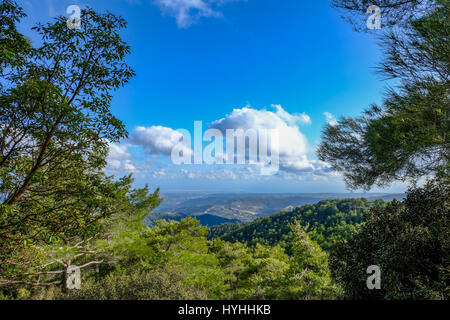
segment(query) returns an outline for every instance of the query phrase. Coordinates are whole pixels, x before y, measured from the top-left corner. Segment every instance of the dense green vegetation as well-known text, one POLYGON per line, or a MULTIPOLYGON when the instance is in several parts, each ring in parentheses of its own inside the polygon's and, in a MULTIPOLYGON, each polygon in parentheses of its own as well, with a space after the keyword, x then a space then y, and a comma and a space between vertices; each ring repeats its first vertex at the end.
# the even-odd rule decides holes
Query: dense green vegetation
MULTIPOLYGON (((381 72, 399 80, 399 88, 390 90, 381 107, 374 106, 360 118, 344 118, 325 129, 318 156, 344 175, 350 187, 369 187, 407 179, 414 181, 404 201, 383 202, 354 199, 324 201, 267 217, 248 224, 225 224, 209 230, 192 217, 176 221, 158 220, 150 227, 143 225, 144 218, 160 204, 159 190, 134 189, 132 176, 119 178, 107 177, 103 171, 110 142, 126 137, 125 126, 109 112, 112 92, 127 82, 135 73, 124 61, 130 49, 118 34, 127 22, 111 13, 101 14, 89 9, 83 11, 82 33, 68 29, 64 17, 56 18, 54 22, 35 27, 44 44, 36 48, 15 28, 25 12, 12 0, 2 0, 0 6, 0 299, 394 299, 449 299, 450 277, 449 144, 449 1, 386 0, 373 2, 385 9, 386 21, 397 26, 380 39, 386 50, 381 72), (381 268, 382 285, 380 290, 368 290, 366 268, 375 264, 381 268), (68 290, 66 283, 73 265, 81 267, 82 285, 81 290, 68 290), (430 180, 422 188, 413 184, 426 174, 430 180), (423 10, 421 15, 406 14, 412 9, 423 10)), ((334 6, 355 12, 366 11, 368 0, 333 0, 334 6)))
MULTIPOLYGON (((0 3, 1 19, 6 22, 1 28, 0 44, 2 52, 0 74, 1 79, 0 100, 0 283, 30 283, 29 274, 43 272, 36 265, 39 259, 48 257, 43 246, 56 245, 72 251, 74 245, 97 235, 105 219, 126 208, 131 184, 131 178, 115 179, 106 176, 104 170, 110 141, 117 141, 127 135, 122 122, 111 114, 110 107, 113 91, 127 83, 134 73, 124 60, 130 49, 117 33, 127 25, 124 20, 111 14, 99 14, 90 9, 84 11, 84 22, 82 33, 67 28, 66 19, 62 16, 45 25, 39 24, 34 29, 43 41, 39 47, 32 47, 24 37, 20 35, 15 27, 24 14, 14 1, 7 0, 0 3), (19 46, 9 46, 16 43, 20 40, 19 46)), ((69 258, 60 263, 65 275, 70 267, 69 258)))
MULTIPOLYGON (((102 237, 90 243, 90 249, 99 258, 104 259, 97 271, 93 269, 83 272, 82 289, 66 292, 59 287, 17 286, 2 286, 3 298, 40 299, 331 299, 339 297, 340 289, 332 280, 327 259, 328 255, 315 244, 299 224, 292 225, 293 254, 289 257, 280 246, 270 247, 259 245, 252 249, 241 243, 231 243, 220 240, 208 241, 206 238, 207 228, 199 225, 198 221, 192 218, 185 219, 180 222, 160 220, 151 228, 142 225, 142 216, 135 212, 117 216, 110 224, 102 237)), ((40 273, 41 281, 56 275, 40 273)), ((77 258, 72 255, 73 262, 80 265, 84 257, 77 258)), ((136 206, 142 207, 141 200, 136 206)), ((49 266, 46 270, 55 270, 49 266)))
POLYGON ((449 99, 450 85, 450 0, 383 0, 377 1, 355 0, 333 0, 334 6, 350 13, 347 17, 358 27, 358 16, 366 10, 370 3, 381 7, 385 30, 380 40, 385 57, 377 69, 386 79, 395 79, 396 87, 388 89, 381 106, 373 105, 360 118, 342 117, 338 123, 326 126, 318 153, 319 158, 331 164, 334 170, 341 172, 350 188, 362 187, 368 189, 374 185, 385 186, 394 181, 410 181, 412 185, 404 202, 393 201, 385 207, 372 209, 360 229, 334 247, 330 259, 334 277, 343 287, 345 297, 353 299, 449 299, 450 277, 449 217, 450 151, 450 103, 449 99), (380 290, 367 290, 363 281, 367 276, 364 271, 368 265, 379 265, 383 276, 383 283, 380 290), (423 176, 434 177, 422 188, 416 188, 417 181, 423 176))
POLYGON ((386 31, 380 42, 384 53, 384 59, 378 68, 379 74, 388 79, 395 79, 398 86, 388 89, 381 106, 373 105, 360 117, 344 117, 335 125, 328 125, 323 132, 323 137, 317 153, 320 159, 331 164, 333 169, 342 173, 349 187, 354 188, 362 187, 368 189, 374 185, 385 186, 394 181, 416 181, 421 177, 428 175, 449 176, 450 142, 450 101, 449 97, 450 83, 450 42, 448 38, 450 27, 450 0, 373 1, 357 0, 333 0, 336 6, 355 12, 366 10, 369 4, 379 4, 383 10, 383 21, 399 22, 394 29, 386 31), (412 15, 419 18, 403 20, 412 15))
POLYGON ((385 207, 372 210, 358 232, 353 234, 345 241, 341 241, 332 252, 330 260, 332 272, 337 280, 343 285, 346 298, 357 299, 450 299, 450 191, 449 182, 435 181, 429 183, 423 188, 411 189, 404 202, 394 201, 388 203, 385 207), (370 265, 378 265, 382 271, 382 285, 380 290, 367 290, 364 282, 367 277, 365 270, 370 265))
POLYGON ((272 246, 279 245, 284 248, 290 253, 292 249, 290 224, 294 223, 297 221, 309 232, 311 239, 318 243, 325 250, 329 252, 337 240, 345 238, 352 234, 360 225, 363 221, 363 217, 374 207, 381 207, 385 204, 382 200, 378 200, 371 202, 365 199, 344 199, 342 200, 324 200, 312 205, 307 205, 296 208, 290 212, 283 212, 266 217, 258 219, 253 222, 244 224, 240 223, 232 224, 227 224, 211 227, 209 237, 211 239, 219 237, 225 241, 246 243, 250 246, 255 246, 261 244, 272 246))

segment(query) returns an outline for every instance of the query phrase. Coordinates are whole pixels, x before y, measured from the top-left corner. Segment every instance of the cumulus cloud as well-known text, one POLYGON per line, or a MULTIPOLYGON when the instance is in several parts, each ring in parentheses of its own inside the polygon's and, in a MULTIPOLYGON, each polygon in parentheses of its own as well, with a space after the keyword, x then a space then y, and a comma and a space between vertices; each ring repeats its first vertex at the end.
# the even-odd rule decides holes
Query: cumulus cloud
POLYGON ((108 162, 107 169, 117 172, 122 172, 133 173, 137 171, 137 167, 129 160, 119 161, 121 160, 111 160, 109 161, 108 162))
MULTIPOLYGON (((153 166, 149 168, 143 168, 143 163, 134 158, 135 151, 132 156, 128 150, 132 148, 138 152, 139 148, 149 155, 159 155, 170 157, 175 146, 179 148, 184 146, 182 153, 193 157, 192 145, 182 143, 184 138, 183 133, 168 127, 159 126, 141 127, 135 129, 126 143, 121 145, 111 144, 108 160, 109 168, 114 170, 138 173, 149 177, 166 179, 178 178, 181 173, 186 179, 245 179, 259 176, 263 167, 267 165, 259 154, 259 162, 249 155, 249 149, 246 145, 245 152, 246 165, 242 166, 218 164, 207 166, 198 166, 197 170, 184 171, 189 165, 182 166, 166 163, 158 169, 153 166)), ((308 142, 301 130, 301 126, 311 124, 311 118, 306 113, 289 113, 280 105, 273 105, 268 109, 256 109, 249 106, 234 110, 223 118, 212 122, 209 129, 218 129, 226 136, 226 129, 240 130, 253 130, 257 132, 273 130, 278 134, 278 161, 280 178, 288 176, 296 177, 307 176, 329 176, 332 172, 330 166, 326 163, 308 158, 308 142)), ((274 154, 269 143, 269 154, 274 154)), ((206 148, 207 143, 203 141, 203 147, 206 148)), ((224 160, 227 154, 224 149, 224 160)), ((162 159, 161 165, 166 160, 162 159)))
MULTIPOLYGON (((280 156, 299 156, 305 154, 307 147, 307 141, 304 135, 301 133, 299 127, 295 124, 298 120, 296 116, 288 113, 280 106, 275 105, 275 112, 267 110, 260 110, 254 109, 248 106, 241 109, 234 109, 232 113, 223 118, 212 123, 211 128, 219 129, 224 132, 228 129, 242 129, 244 130, 253 129, 257 131, 264 130, 276 130, 279 137, 279 152, 280 156)), ((309 118, 306 114, 305 117, 309 118)))
POLYGON ((138 169, 136 167, 132 162, 131 164, 131 160, 125 160, 124 164, 123 165, 124 170, 128 171, 129 172, 134 172, 138 169))
POLYGON ((109 148, 109 153, 108 157, 111 159, 116 160, 122 160, 129 159, 131 158, 131 154, 127 152, 128 145, 120 145, 112 143, 110 143, 109 148))
POLYGON ((247 0, 154 0, 154 2, 161 10, 165 14, 175 17, 178 27, 185 28, 197 22, 202 17, 222 17, 222 13, 218 9, 219 6, 227 3, 245 1, 247 0))
MULTIPOLYGON (((137 127, 134 131, 131 137, 130 142, 133 144, 141 146, 145 149, 148 154, 155 155, 163 155, 170 156, 172 151, 173 147, 177 145, 183 140, 183 134, 171 128, 160 126, 152 126, 150 127, 137 127)), ((187 148, 182 151, 188 153, 186 154, 191 154, 191 150, 187 148)))
POLYGON ((107 169, 117 172, 127 172, 127 173, 136 171, 136 166, 132 164, 131 160, 132 156, 128 151, 128 144, 118 144, 109 142, 109 152, 107 158, 107 169))
POLYGON ((284 110, 281 105, 272 105, 273 111, 263 109, 263 110, 254 109, 248 106, 241 109, 234 109, 232 113, 223 118, 212 123, 211 128, 215 128, 224 132, 228 129, 242 129, 244 130, 253 129, 257 131, 264 130, 276 130, 279 139, 278 146, 280 169, 289 172, 311 172, 327 170, 326 164, 315 161, 309 161, 306 154, 308 147, 307 139, 300 130, 299 124, 310 124, 312 119, 306 114, 291 114, 284 110))
POLYGON ((323 114, 325 117, 327 122, 332 126, 336 126, 338 124, 336 119, 335 116, 328 112, 324 112, 323 114))
POLYGON ((300 113, 295 113, 291 114, 284 110, 281 105, 272 105, 272 107, 276 109, 276 115, 286 122, 288 125, 292 126, 298 124, 304 124, 308 125, 312 123, 310 118, 307 114, 303 113, 299 114, 300 113))

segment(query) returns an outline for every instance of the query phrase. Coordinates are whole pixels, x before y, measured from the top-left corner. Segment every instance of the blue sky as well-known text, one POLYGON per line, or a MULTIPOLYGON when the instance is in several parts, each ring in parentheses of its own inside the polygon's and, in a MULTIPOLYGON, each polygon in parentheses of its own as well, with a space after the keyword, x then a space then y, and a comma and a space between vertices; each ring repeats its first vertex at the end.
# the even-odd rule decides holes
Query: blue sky
MULTIPOLYGON (((130 134, 130 139, 112 147, 107 173, 118 175, 133 171, 138 186, 147 183, 152 187, 160 186, 163 192, 182 191, 235 192, 346 192, 341 176, 323 169, 325 165, 318 162, 314 152, 320 140, 320 134, 327 121, 325 114, 336 117, 357 115, 371 104, 380 102, 384 84, 372 70, 381 58, 376 42, 376 31, 369 33, 356 33, 326 1, 286 0, 90 0, 18 0, 28 15, 19 28, 33 39, 30 29, 35 22, 49 20, 54 15, 66 15, 68 5, 90 6, 99 11, 109 11, 123 16, 129 23, 128 28, 122 32, 123 38, 132 46, 132 54, 126 59, 138 74, 126 87, 115 93, 112 107, 113 113, 124 122, 130 134), (273 177, 261 177, 249 166, 225 165, 174 165, 168 156, 167 147, 174 135, 173 130, 181 128, 193 131, 194 121, 202 121, 204 129, 215 123, 232 123, 231 119, 255 123, 262 119, 268 123, 277 123, 292 132, 285 139, 296 138, 286 148, 286 170, 273 177), (302 140, 302 151, 294 144, 302 140), (298 157, 302 161, 295 162, 292 157, 298 157), (292 117, 300 121, 289 122, 292 117)), ((400 184, 382 191, 394 192, 404 191, 404 186, 400 184)))

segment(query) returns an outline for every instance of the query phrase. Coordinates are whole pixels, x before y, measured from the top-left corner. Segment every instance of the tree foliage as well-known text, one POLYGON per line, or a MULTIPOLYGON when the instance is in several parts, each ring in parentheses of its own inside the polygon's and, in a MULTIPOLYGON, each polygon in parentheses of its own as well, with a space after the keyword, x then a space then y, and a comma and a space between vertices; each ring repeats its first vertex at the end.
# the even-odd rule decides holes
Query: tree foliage
POLYGON ((246 243, 252 247, 258 244, 262 244, 271 246, 278 245, 286 249, 288 253, 292 253, 292 231, 290 225, 298 221, 301 225, 307 229, 312 240, 317 242, 323 250, 330 251, 337 239, 344 238, 351 234, 363 221, 364 214, 370 210, 373 206, 383 206, 383 200, 378 200, 371 202, 365 199, 344 199, 342 200, 324 200, 312 205, 307 205, 296 208, 290 212, 283 212, 259 219, 247 224, 238 223, 234 224, 227 224, 211 227, 209 236, 211 239, 219 237, 225 241, 246 243))
POLYGON ((348 239, 337 244, 331 255, 330 261, 332 273, 344 289, 346 298, 354 299, 449 299, 450 277, 450 212, 449 207, 450 191, 449 184, 441 181, 430 181, 422 188, 414 188, 410 190, 404 202, 393 201, 383 208, 376 209, 370 212, 361 228, 348 239), (368 276, 366 272, 367 266, 376 265, 381 268, 381 290, 368 290, 365 281, 368 276))
POLYGON ((22 8, 18 7, 14 1, 10 0, 3 0, 0 4, 0 81, 0 93, 2 92, 4 84, 3 79, 12 74, 15 70, 22 63, 24 58, 30 49, 30 43, 24 36, 17 31, 16 25, 25 15, 22 8))
POLYGON ((83 10, 83 26, 81 30, 67 29, 65 17, 59 17, 47 25, 38 24, 34 29, 42 39, 41 47, 31 47, 23 35, 18 33, 16 25, 24 15, 22 9, 13 1, 8 0, 1 3, 1 34, 0 38, 2 85, 0 95, 0 277, 10 276, 12 271, 35 264, 34 256, 28 252, 41 244, 49 244, 58 241, 65 243, 74 238, 88 239, 99 232, 101 219, 110 216, 122 208, 120 204, 127 189, 125 181, 118 182, 102 173, 110 142, 127 136, 124 125, 110 113, 111 92, 128 82, 135 72, 123 61, 131 49, 117 33, 127 25, 124 20, 109 13, 100 15, 91 9, 83 10))
POLYGON ((321 160, 329 162, 334 170, 342 172, 349 187, 370 189, 374 185, 385 186, 396 180, 415 180, 425 175, 449 175, 450 142, 449 138, 450 126, 450 103, 449 99, 450 81, 450 43, 448 39, 450 15, 450 3, 446 0, 436 2, 431 11, 416 19, 410 20, 400 31, 392 30, 382 37, 382 46, 385 51, 385 57, 378 71, 389 78, 397 79, 399 84, 397 89, 389 89, 381 107, 374 105, 360 117, 354 118, 344 117, 335 125, 328 125, 323 132, 323 138, 318 150, 318 155, 321 160))
POLYGON ((369 7, 374 5, 380 8, 382 20, 382 27, 387 28, 398 27, 402 27, 408 24, 412 19, 417 18, 435 8, 436 4, 436 0, 332 0, 332 6, 342 11, 344 19, 351 23, 357 31, 367 30, 365 23, 369 13, 367 12, 369 7))
MULTIPOLYGON (((109 212, 108 216, 102 216, 95 222, 95 231, 91 224, 90 228, 79 224, 83 220, 74 218, 73 232, 65 232, 62 238, 56 237, 47 241, 38 241, 22 247, 17 247, 8 255, 3 252, 1 258, 5 261, 0 268, 1 274, 0 285, 22 284, 32 286, 45 286, 60 285, 65 286, 69 270, 72 266, 76 266, 82 270, 101 264, 113 266, 118 263, 121 253, 115 245, 115 241, 125 241, 121 238, 143 227, 142 220, 148 213, 160 204, 159 189, 150 194, 148 187, 140 189, 131 189, 133 179, 129 176, 118 180, 104 182, 104 187, 108 187, 111 195, 105 205, 109 212)), ((80 203, 86 200, 80 199, 80 203)))

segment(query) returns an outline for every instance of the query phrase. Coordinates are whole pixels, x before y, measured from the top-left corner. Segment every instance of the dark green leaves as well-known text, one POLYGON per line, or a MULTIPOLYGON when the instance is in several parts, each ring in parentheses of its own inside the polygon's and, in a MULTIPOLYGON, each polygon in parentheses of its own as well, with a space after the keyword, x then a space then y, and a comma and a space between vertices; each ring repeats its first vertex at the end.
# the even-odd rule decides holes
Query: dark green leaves
POLYGON ((333 169, 342 173, 349 187, 370 189, 374 185, 385 186, 396 180, 409 180, 414 181, 425 175, 449 175, 450 142, 449 138, 450 128, 450 43, 449 39, 450 25, 450 5, 448 1, 429 1, 435 3, 416 19, 410 20, 399 30, 389 32, 381 38, 385 56, 383 63, 379 66, 379 72, 389 78, 399 79, 399 88, 388 90, 381 107, 373 106, 360 118, 342 118, 336 126, 327 126, 323 133, 323 138, 318 150, 319 159, 330 163, 333 169))

